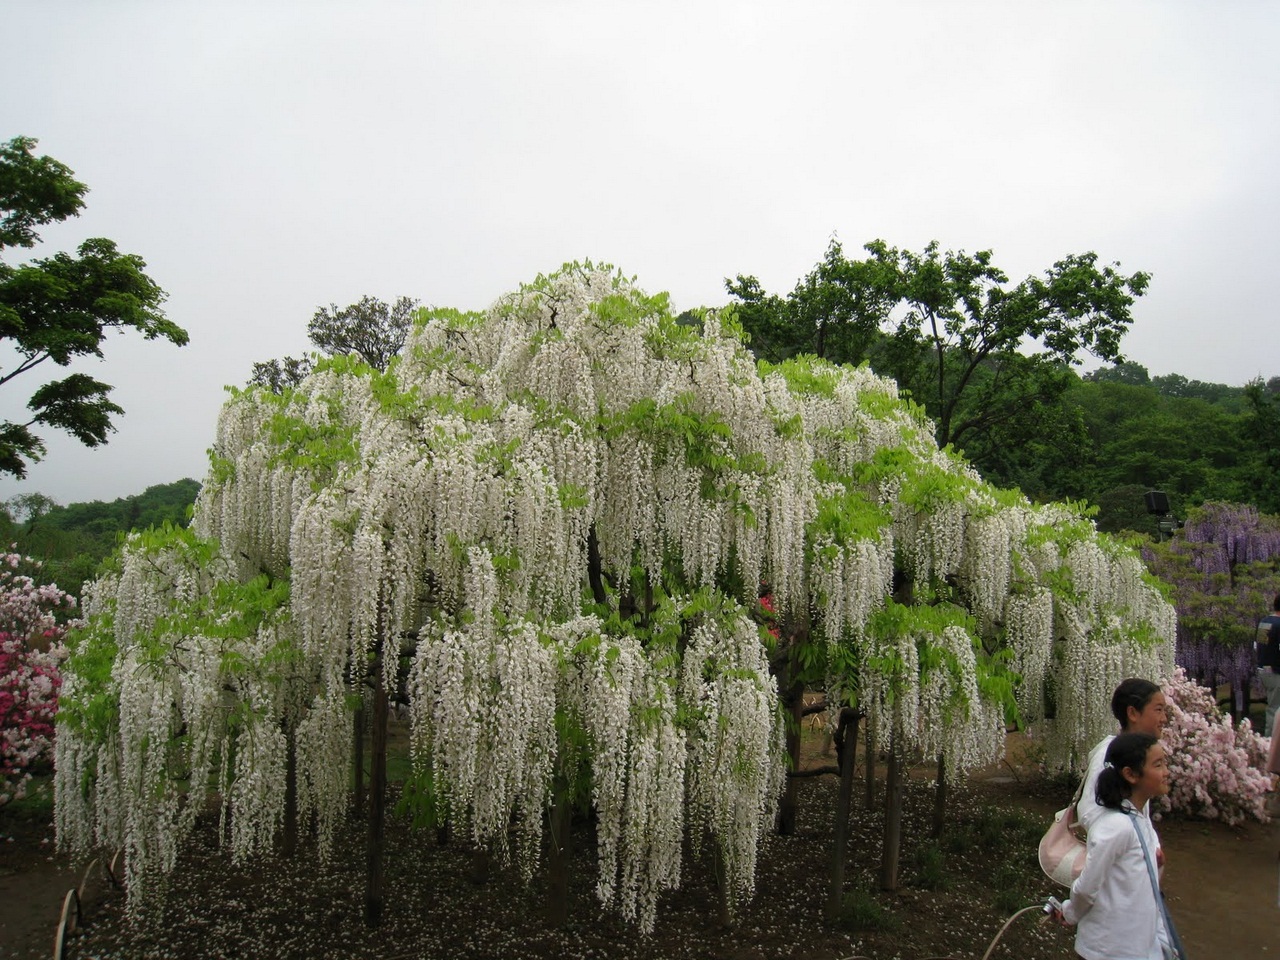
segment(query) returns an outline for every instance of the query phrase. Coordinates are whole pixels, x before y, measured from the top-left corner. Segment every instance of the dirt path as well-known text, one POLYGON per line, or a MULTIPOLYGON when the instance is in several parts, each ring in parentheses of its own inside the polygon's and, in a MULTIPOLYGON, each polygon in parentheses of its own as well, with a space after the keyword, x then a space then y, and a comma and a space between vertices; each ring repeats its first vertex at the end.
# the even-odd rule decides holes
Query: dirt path
POLYGON ((14 960, 31 956, 50 957, 54 933, 67 890, 79 884, 80 879, 68 860, 54 854, 54 832, 51 824, 6 817, 0 810, 0 960, 14 960))
POLYGON ((1170 911, 1191 957, 1201 960, 1255 960, 1266 957, 1280 957, 1280 859, 1280 826, 1276 822, 1231 828, 1188 821, 1168 821, 1157 825, 1168 857, 1163 880, 1170 911))

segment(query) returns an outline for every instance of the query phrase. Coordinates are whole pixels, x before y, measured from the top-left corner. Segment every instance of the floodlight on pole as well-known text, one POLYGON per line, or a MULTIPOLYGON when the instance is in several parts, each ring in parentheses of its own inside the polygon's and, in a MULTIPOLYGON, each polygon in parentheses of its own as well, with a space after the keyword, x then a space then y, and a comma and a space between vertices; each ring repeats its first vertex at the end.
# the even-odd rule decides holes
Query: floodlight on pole
POLYGON ((1147 511, 1150 514, 1157 517, 1156 525, 1157 529, 1157 541, 1160 542, 1171 536, 1178 526, 1170 510, 1169 499, 1163 491, 1151 490, 1144 495, 1147 511))

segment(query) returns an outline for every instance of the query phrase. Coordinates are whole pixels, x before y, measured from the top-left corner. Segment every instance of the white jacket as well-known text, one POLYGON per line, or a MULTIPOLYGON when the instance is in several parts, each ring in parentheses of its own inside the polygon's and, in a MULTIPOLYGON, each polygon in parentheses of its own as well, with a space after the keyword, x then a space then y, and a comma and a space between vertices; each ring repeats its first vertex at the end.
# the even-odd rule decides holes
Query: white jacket
POLYGON ((1089 830, 1085 868, 1072 886, 1070 897, 1063 906, 1064 920, 1077 926, 1075 949, 1086 960, 1163 960, 1162 943, 1168 941, 1161 908, 1155 897, 1145 857, 1134 826, 1143 831, 1153 859, 1157 845, 1155 830, 1148 818, 1125 800, 1126 812, 1102 807, 1089 830))

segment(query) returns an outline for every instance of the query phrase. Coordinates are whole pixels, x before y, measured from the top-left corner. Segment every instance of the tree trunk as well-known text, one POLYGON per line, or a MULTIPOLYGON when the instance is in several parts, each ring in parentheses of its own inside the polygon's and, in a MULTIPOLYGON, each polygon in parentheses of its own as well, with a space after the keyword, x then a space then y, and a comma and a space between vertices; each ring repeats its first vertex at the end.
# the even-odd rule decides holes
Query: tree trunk
POLYGON ((901 777, 901 763, 896 733, 891 738, 886 773, 885 808, 885 820, 881 877, 881 889, 894 892, 898 888, 899 861, 901 838, 903 787, 901 777))
POLYGON ((379 925, 383 907, 383 855, 386 793, 386 757, 388 714, 388 700, 383 678, 382 653, 381 648, 373 664, 374 684, 372 711, 373 718, 368 845, 368 866, 365 905, 365 924, 373 928, 379 925))
POLYGON ((608 602, 604 584, 602 572, 602 565, 595 525, 594 522, 590 527, 588 533, 588 578, 595 602, 600 605, 604 605, 608 602))
POLYGON ((547 869, 548 880, 545 913, 548 925, 557 929, 562 928, 568 920, 569 895, 568 886, 571 851, 571 836, 572 808, 567 787, 562 778, 557 775, 554 789, 552 806, 548 814, 548 825, 549 847, 547 869))
POLYGON ((844 881, 848 847, 849 822, 858 726, 862 714, 845 707, 841 712, 835 739, 841 774, 836 807, 829 893, 827 908, 827 918, 832 921, 838 917, 843 903, 844 881))
POLYGON ((944 828, 948 793, 948 788, 945 773, 945 758, 943 754, 939 754, 937 761, 937 776, 935 788, 931 837, 936 840, 941 837, 944 828))
POLYGON ((734 917, 730 906, 731 900, 729 885, 724 863, 723 853, 718 838, 710 837, 713 870, 715 878, 717 891, 718 920, 719 930, 730 930, 734 925, 734 917))
POLYGON ((488 883, 491 873, 492 860, 488 851, 477 846, 472 852, 470 867, 468 873, 468 878, 472 884, 480 886, 488 883))

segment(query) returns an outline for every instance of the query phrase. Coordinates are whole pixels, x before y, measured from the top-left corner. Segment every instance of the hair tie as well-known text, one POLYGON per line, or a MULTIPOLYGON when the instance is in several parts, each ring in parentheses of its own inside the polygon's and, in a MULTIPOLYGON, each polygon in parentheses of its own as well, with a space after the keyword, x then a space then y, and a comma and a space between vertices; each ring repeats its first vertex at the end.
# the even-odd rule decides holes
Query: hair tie
POLYGON ((1106 769, 1115 769, 1114 764, 1110 761, 1104 761, 1103 768, 1106 769))

